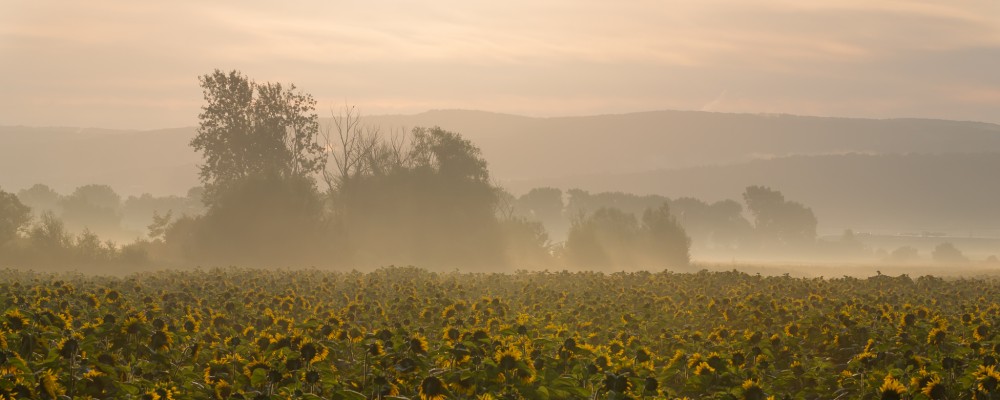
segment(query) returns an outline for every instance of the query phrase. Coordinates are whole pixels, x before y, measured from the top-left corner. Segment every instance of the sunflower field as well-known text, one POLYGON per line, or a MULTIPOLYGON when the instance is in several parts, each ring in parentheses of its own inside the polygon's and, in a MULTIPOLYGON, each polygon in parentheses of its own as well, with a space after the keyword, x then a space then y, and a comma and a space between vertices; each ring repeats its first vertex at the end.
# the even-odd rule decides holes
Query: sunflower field
POLYGON ((366 273, 313 270, 252 270, 239 268, 144 273, 115 277, 0 270, 0 399, 57 398, 168 399, 788 399, 1000 399, 1000 343, 995 331, 1000 321, 1000 280, 891 277, 816 279, 751 275, 738 272, 661 273, 521 272, 503 274, 435 272, 409 267, 389 267, 366 273))

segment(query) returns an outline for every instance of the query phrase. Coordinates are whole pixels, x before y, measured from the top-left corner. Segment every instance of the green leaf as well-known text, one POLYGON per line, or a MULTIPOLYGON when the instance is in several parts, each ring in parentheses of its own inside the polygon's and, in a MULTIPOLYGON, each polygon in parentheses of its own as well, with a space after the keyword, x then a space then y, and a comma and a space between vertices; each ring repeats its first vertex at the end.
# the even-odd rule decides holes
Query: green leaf
POLYGON ((549 390, 545 387, 543 386, 538 388, 536 394, 537 394, 539 399, 543 400, 547 400, 551 397, 550 396, 549 390))
POLYGON ((250 378, 250 382, 251 386, 256 387, 260 387, 264 385, 267 381, 267 371, 263 368, 255 368, 250 378))

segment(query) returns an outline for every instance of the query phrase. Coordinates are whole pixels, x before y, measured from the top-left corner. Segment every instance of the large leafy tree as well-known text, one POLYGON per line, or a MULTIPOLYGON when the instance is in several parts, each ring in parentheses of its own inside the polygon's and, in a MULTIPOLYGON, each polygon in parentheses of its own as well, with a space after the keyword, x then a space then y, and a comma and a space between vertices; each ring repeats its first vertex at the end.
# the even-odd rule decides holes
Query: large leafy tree
POLYGON ((191 145, 204 156, 204 164, 200 166, 201 179, 212 194, 250 177, 261 178, 309 177, 324 169, 326 158, 322 147, 316 142, 319 131, 318 117, 314 111, 316 102, 311 95, 297 91, 294 85, 284 86, 279 83, 257 83, 237 71, 225 72, 217 70, 200 78, 206 104, 199 116, 200 124, 191 145))
POLYGON ((325 167, 326 157, 324 149, 317 141, 319 130, 318 117, 314 111, 316 102, 311 95, 298 91, 294 85, 284 86, 278 83, 257 83, 237 71, 225 72, 217 70, 200 78, 205 100, 197 134, 190 144, 205 157, 199 173, 206 189, 202 199, 208 207, 204 216, 181 219, 163 230, 162 234, 168 244, 201 261, 261 265, 293 260, 303 262, 316 242, 322 221, 322 212, 314 178, 325 167))

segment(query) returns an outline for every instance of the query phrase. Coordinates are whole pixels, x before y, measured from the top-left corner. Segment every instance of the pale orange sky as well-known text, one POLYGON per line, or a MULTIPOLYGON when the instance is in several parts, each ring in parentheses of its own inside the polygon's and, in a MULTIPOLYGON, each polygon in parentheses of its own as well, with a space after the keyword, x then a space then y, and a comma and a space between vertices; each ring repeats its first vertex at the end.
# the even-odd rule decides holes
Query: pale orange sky
POLYGON ((160 128, 195 125, 202 100, 197 77, 216 69, 238 69, 258 81, 291 82, 318 98, 321 114, 348 101, 368 114, 414 113, 432 109, 474 109, 535 116, 580 115, 670 109, 887 118, 916 117, 1000 122, 1000 0, 811 0, 591 1, 587 0, 427 1, 271 1, 71 2, 14 0, 0 4, 0 125, 50 125, 119 128, 160 128))

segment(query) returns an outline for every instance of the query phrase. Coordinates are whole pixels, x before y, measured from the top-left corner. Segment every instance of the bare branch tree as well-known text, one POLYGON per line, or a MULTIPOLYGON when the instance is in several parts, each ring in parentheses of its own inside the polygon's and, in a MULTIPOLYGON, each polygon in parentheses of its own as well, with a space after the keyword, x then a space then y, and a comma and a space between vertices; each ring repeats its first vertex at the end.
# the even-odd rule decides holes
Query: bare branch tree
POLYGON ((333 169, 328 168, 323 171, 323 176, 330 192, 340 190, 347 181, 368 175, 382 175, 390 173, 392 169, 406 165, 409 159, 409 152, 406 148, 406 138, 403 130, 394 130, 386 137, 379 126, 370 126, 362 124, 361 114, 354 106, 345 105, 339 113, 331 112, 333 123, 325 128, 322 134, 328 156, 333 162, 327 162, 328 166, 332 165, 333 169))

